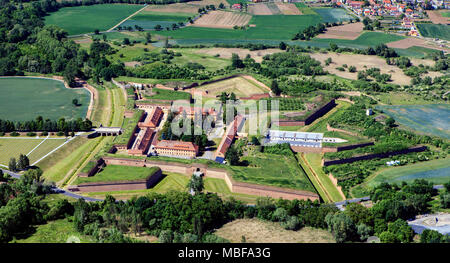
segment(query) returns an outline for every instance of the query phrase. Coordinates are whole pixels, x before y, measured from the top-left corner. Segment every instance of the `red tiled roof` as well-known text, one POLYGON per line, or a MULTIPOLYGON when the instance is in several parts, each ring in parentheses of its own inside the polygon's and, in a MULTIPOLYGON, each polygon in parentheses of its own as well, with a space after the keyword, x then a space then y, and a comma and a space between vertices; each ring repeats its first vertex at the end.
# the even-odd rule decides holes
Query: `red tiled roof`
POLYGON ((192 151, 198 152, 198 146, 194 144, 191 142, 176 141, 166 140, 161 140, 163 141, 159 141, 156 145, 155 148, 160 148, 177 150, 192 151))

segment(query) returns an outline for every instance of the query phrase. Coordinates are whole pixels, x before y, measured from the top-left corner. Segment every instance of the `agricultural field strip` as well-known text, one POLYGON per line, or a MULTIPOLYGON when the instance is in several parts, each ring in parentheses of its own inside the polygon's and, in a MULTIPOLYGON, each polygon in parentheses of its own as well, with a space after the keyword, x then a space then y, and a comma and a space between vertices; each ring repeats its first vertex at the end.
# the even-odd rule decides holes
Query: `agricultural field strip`
POLYGON ((140 9, 123 20, 121 21, 117 24, 105 32, 110 32, 115 28, 126 21, 127 20, 136 15, 146 8, 148 6, 144 5, 144 7, 140 9))

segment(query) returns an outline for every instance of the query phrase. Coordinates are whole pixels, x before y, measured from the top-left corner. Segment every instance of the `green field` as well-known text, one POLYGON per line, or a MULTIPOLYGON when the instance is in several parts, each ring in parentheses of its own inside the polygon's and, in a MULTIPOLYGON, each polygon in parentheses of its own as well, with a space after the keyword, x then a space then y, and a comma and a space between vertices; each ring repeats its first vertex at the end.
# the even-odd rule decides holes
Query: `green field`
POLYGON ((115 165, 109 165, 104 168, 98 173, 94 176, 90 177, 78 177, 75 183, 76 184, 98 182, 120 181, 137 180, 145 179, 149 176, 156 172, 159 169, 156 167, 149 167, 151 168, 143 167, 123 166, 115 165))
POLYGON ((232 171, 232 176, 234 180, 250 183, 275 186, 315 192, 314 188, 311 184, 307 176, 298 164, 295 158, 290 156, 284 156, 258 153, 257 155, 242 157, 242 161, 247 161, 249 165, 247 167, 241 166, 229 166, 229 170, 232 171))
MULTIPOLYGON (((30 160, 31 165, 32 164, 36 161, 56 148, 65 142, 65 140, 59 139, 48 139, 38 147, 28 156, 30 160)), ((52 158, 51 155, 46 157, 47 158, 52 158)))
POLYGON ((88 91, 84 89, 68 89, 59 81, 51 79, 29 78, 0 78, 0 119, 4 119, 14 121, 27 121, 32 120, 41 115, 45 119, 57 120, 62 117, 68 120, 80 117, 85 119, 90 100, 90 95, 88 91), (77 99, 82 106, 73 106, 72 99, 77 99))
POLYGON ((299 3, 294 3, 300 11, 301 11, 302 15, 317 15, 317 14, 314 10, 313 8, 308 7, 305 3, 301 2, 297 2, 299 3))
POLYGON ((67 219, 61 219, 49 222, 43 225, 35 226, 35 232, 30 235, 26 237, 17 239, 11 242, 12 243, 16 242, 19 243, 64 243, 68 242, 68 239, 73 240, 78 240, 82 243, 89 243, 94 242, 89 237, 81 235, 75 228, 74 224, 75 223, 71 222, 67 219))
POLYGON ((71 35, 75 35, 94 32, 97 29, 101 31, 105 31, 111 28, 130 15, 142 8, 142 5, 114 4, 102 4, 100 5, 81 6, 73 7, 68 7, 62 8, 58 11, 50 14, 49 16, 45 17, 45 24, 56 25, 66 30, 71 35))
POLYGON ((429 134, 445 138, 450 139, 450 104, 429 104, 427 105, 405 105, 389 106, 387 105, 377 106, 377 108, 383 110, 384 113, 394 118, 401 126, 405 126, 406 128, 415 130, 421 133, 429 134))
POLYGON ((312 41, 322 43, 330 43, 332 42, 338 45, 340 45, 357 48, 364 48, 370 46, 374 47, 379 44, 385 44, 391 42, 400 40, 405 38, 404 36, 400 36, 391 34, 387 34, 379 32, 365 32, 356 39, 354 40, 334 39, 321 39, 317 38, 312 41))
POLYGON ((450 19, 450 11, 445 11, 447 12, 441 12, 441 15, 444 17, 449 17, 450 19))
POLYGON ((425 37, 436 38, 448 40, 450 40, 450 27, 447 25, 436 24, 420 23, 422 24, 417 24, 418 29, 421 35, 425 37))
POLYGON ((126 27, 130 26, 134 28, 135 24, 139 26, 146 30, 153 30, 157 24, 163 27, 162 28, 170 27, 171 29, 172 24, 182 22, 186 23, 188 18, 194 16, 189 14, 183 13, 167 13, 147 12, 143 12, 136 15, 132 17, 119 26, 126 27))
MULTIPOLYGON (((17 161, 20 154, 27 154, 33 149, 41 143, 44 139, 10 139, 0 138, 0 164, 7 166, 9 162, 10 158, 14 157, 17 161)), ((31 159, 30 162, 31 164, 31 159)))
POLYGON ((151 99, 168 100, 190 100, 191 96, 191 94, 186 92, 169 90, 163 89, 153 88, 152 91, 152 92, 157 93, 151 96, 145 96, 151 99))
POLYGON ((352 16, 348 14, 346 10, 342 8, 314 8, 313 10, 322 17, 322 21, 325 22, 331 23, 336 22, 347 21, 353 18, 352 16))
POLYGON ((327 175, 323 172, 321 164, 322 158, 322 154, 318 153, 309 153, 303 155, 303 160, 299 153, 298 158, 302 166, 320 194, 323 199, 327 202, 336 202, 341 201, 344 199, 343 197, 327 175))
POLYGON ((403 180, 409 183, 416 179, 425 179, 432 182, 436 184, 442 184, 450 181, 450 159, 440 159, 417 163, 415 164, 404 166, 389 168, 387 168, 376 174, 376 176, 372 179, 367 181, 368 186, 372 187, 383 182, 394 183, 401 183, 403 180))
POLYGON ((277 40, 282 39, 290 39, 299 31, 311 25, 315 25, 321 22, 321 18, 317 15, 301 15, 297 16, 293 15, 273 15, 269 16, 253 16, 249 23, 255 25, 255 27, 251 27, 245 30, 241 30, 213 28, 191 27, 187 27, 173 31, 161 31, 157 32, 158 35, 169 36, 176 39, 215 39, 242 40, 273 39, 277 40))

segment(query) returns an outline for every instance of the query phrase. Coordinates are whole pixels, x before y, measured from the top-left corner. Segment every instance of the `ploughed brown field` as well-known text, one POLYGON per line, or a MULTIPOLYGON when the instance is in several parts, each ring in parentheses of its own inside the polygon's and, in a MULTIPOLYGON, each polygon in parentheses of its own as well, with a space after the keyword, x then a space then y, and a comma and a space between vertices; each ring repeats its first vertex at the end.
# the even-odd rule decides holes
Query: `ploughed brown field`
POLYGON ((431 43, 428 41, 421 39, 413 37, 409 37, 401 40, 388 43, 386 45, 391 48, 400 48, 405 49, 414 46, 418 46, 433 49, 445 51, 449 52, 450 50, 450 49, 444 47, 440 47, 435 44, 431 43))
POLYGON ((342 39, 355 40, 360 35, 363 30, 363 25, 360 21, 359 23, 352 23, 339 26, 331 27, 327 28, 326 32, 317 36, 317 38, 336 39, 342 39))
POLYGON ((285 15, 300 15, 302 14, 300 10, 299 10, 295 4, 289 3, 276 3, 276 5, 281 12, 285 15))
POLYGON ((429 10, 425 12, 428 14, 428 15, 431 21, 435 24, 447 24, 450 22, 450 18, 442 16, 441 12, 446 11, 448 10, 432 10, 434 11, 429 10))
POLYGON ((221 11, 212 11, 205 15, 204 15, 195 21, 195 22, 192 26, 202 27, 225 28, 232 28, 235 26, 243 26, 247 25, 252 16, 244 13, 233 12, 221 11))

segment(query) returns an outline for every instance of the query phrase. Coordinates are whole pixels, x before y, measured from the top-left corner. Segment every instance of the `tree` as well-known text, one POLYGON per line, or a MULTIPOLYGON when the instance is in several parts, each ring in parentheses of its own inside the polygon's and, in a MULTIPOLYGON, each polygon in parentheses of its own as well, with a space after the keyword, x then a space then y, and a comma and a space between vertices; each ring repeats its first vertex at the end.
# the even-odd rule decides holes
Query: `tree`
POLYGON ((130 43, 130 42, 129 38, 124 38, 123 41, 124 46, 125 45, 129 45, 130 43))
POLYGON ((204 184, 202 176, 194 174, 193 174, 190 181, 188 183, 187 187, 197 195, 197 194, 201 193, 204 189, 204 184))
POLYGON ((328 214, 325 218, 325 222, 327 223, 329 232, 331 232, 335 238, 337 243, 342 243, 346 241, 350 241, 354 240, 355 235, 357 231, 355 225, 352 220, 348 215, 343 212, 338 212, 334 214, 328 214))
POLYGON ((395 125, 395 121, 392 117, 388 117, 385 121, 386 126, 390 127, 394 127, 395 125))
POLYGON ((231 58, 232 62, 232 68, 244 68, 245 66, 243 62, 239 57, 238 54, 234 53, 232 55, 232 60, 231 58))
POLYGON ((72 104, 75 106, 79 106, 79 103, 78 98, 77 100, 76 98, 72 100, 72 104))
POLYGON ((237 149, 233 146, 229 148, 225 155, 225 159, 229 162, 230 165, 238 165, 239 163, 240 155, 237 149))
POLYGON ((280 42, 279 47, 281 50, 286 50, 287 46, 284 42, 280 42))
POLYGON ((359 236, 361 241, 366 241, 367 239, 372 233, 373 232, 371 227, 366 225, 367 224, 362 223, 358 225, 357 226, 357 233, 359 236))
POLYGON ((282 91, 281 90, 279 87, 277 80, 273 80, 271 84, 271 89, 274 94, 278 96, 280 95, 282 91))
POLYGON ((103 41, 107 42, 105 41, 107 41, 107 35, 106 34, 102 34, 103 41))
POLYGON ((8 167, 10 171, 11 170, 12 172, 16 172, 17 170, 17 163, 15 158, 14 157, 10 158, 10 159, 8 167))
POLYGON ((99 33, 99 29, 95 29, 95 32, 94 30, 95 35, 98 35, 99 33))
POLYGON ((145 38, 147 43, 151 43, 151 36, 150 32, 146 32, 145 34, 145 38))
POLYGON ((17 163, 17 168, 20 170, 24 170, 28 168, 30 164, 29 163, 29 159, 26 155, 20 154, 19 159, 19 161, 17 163))

